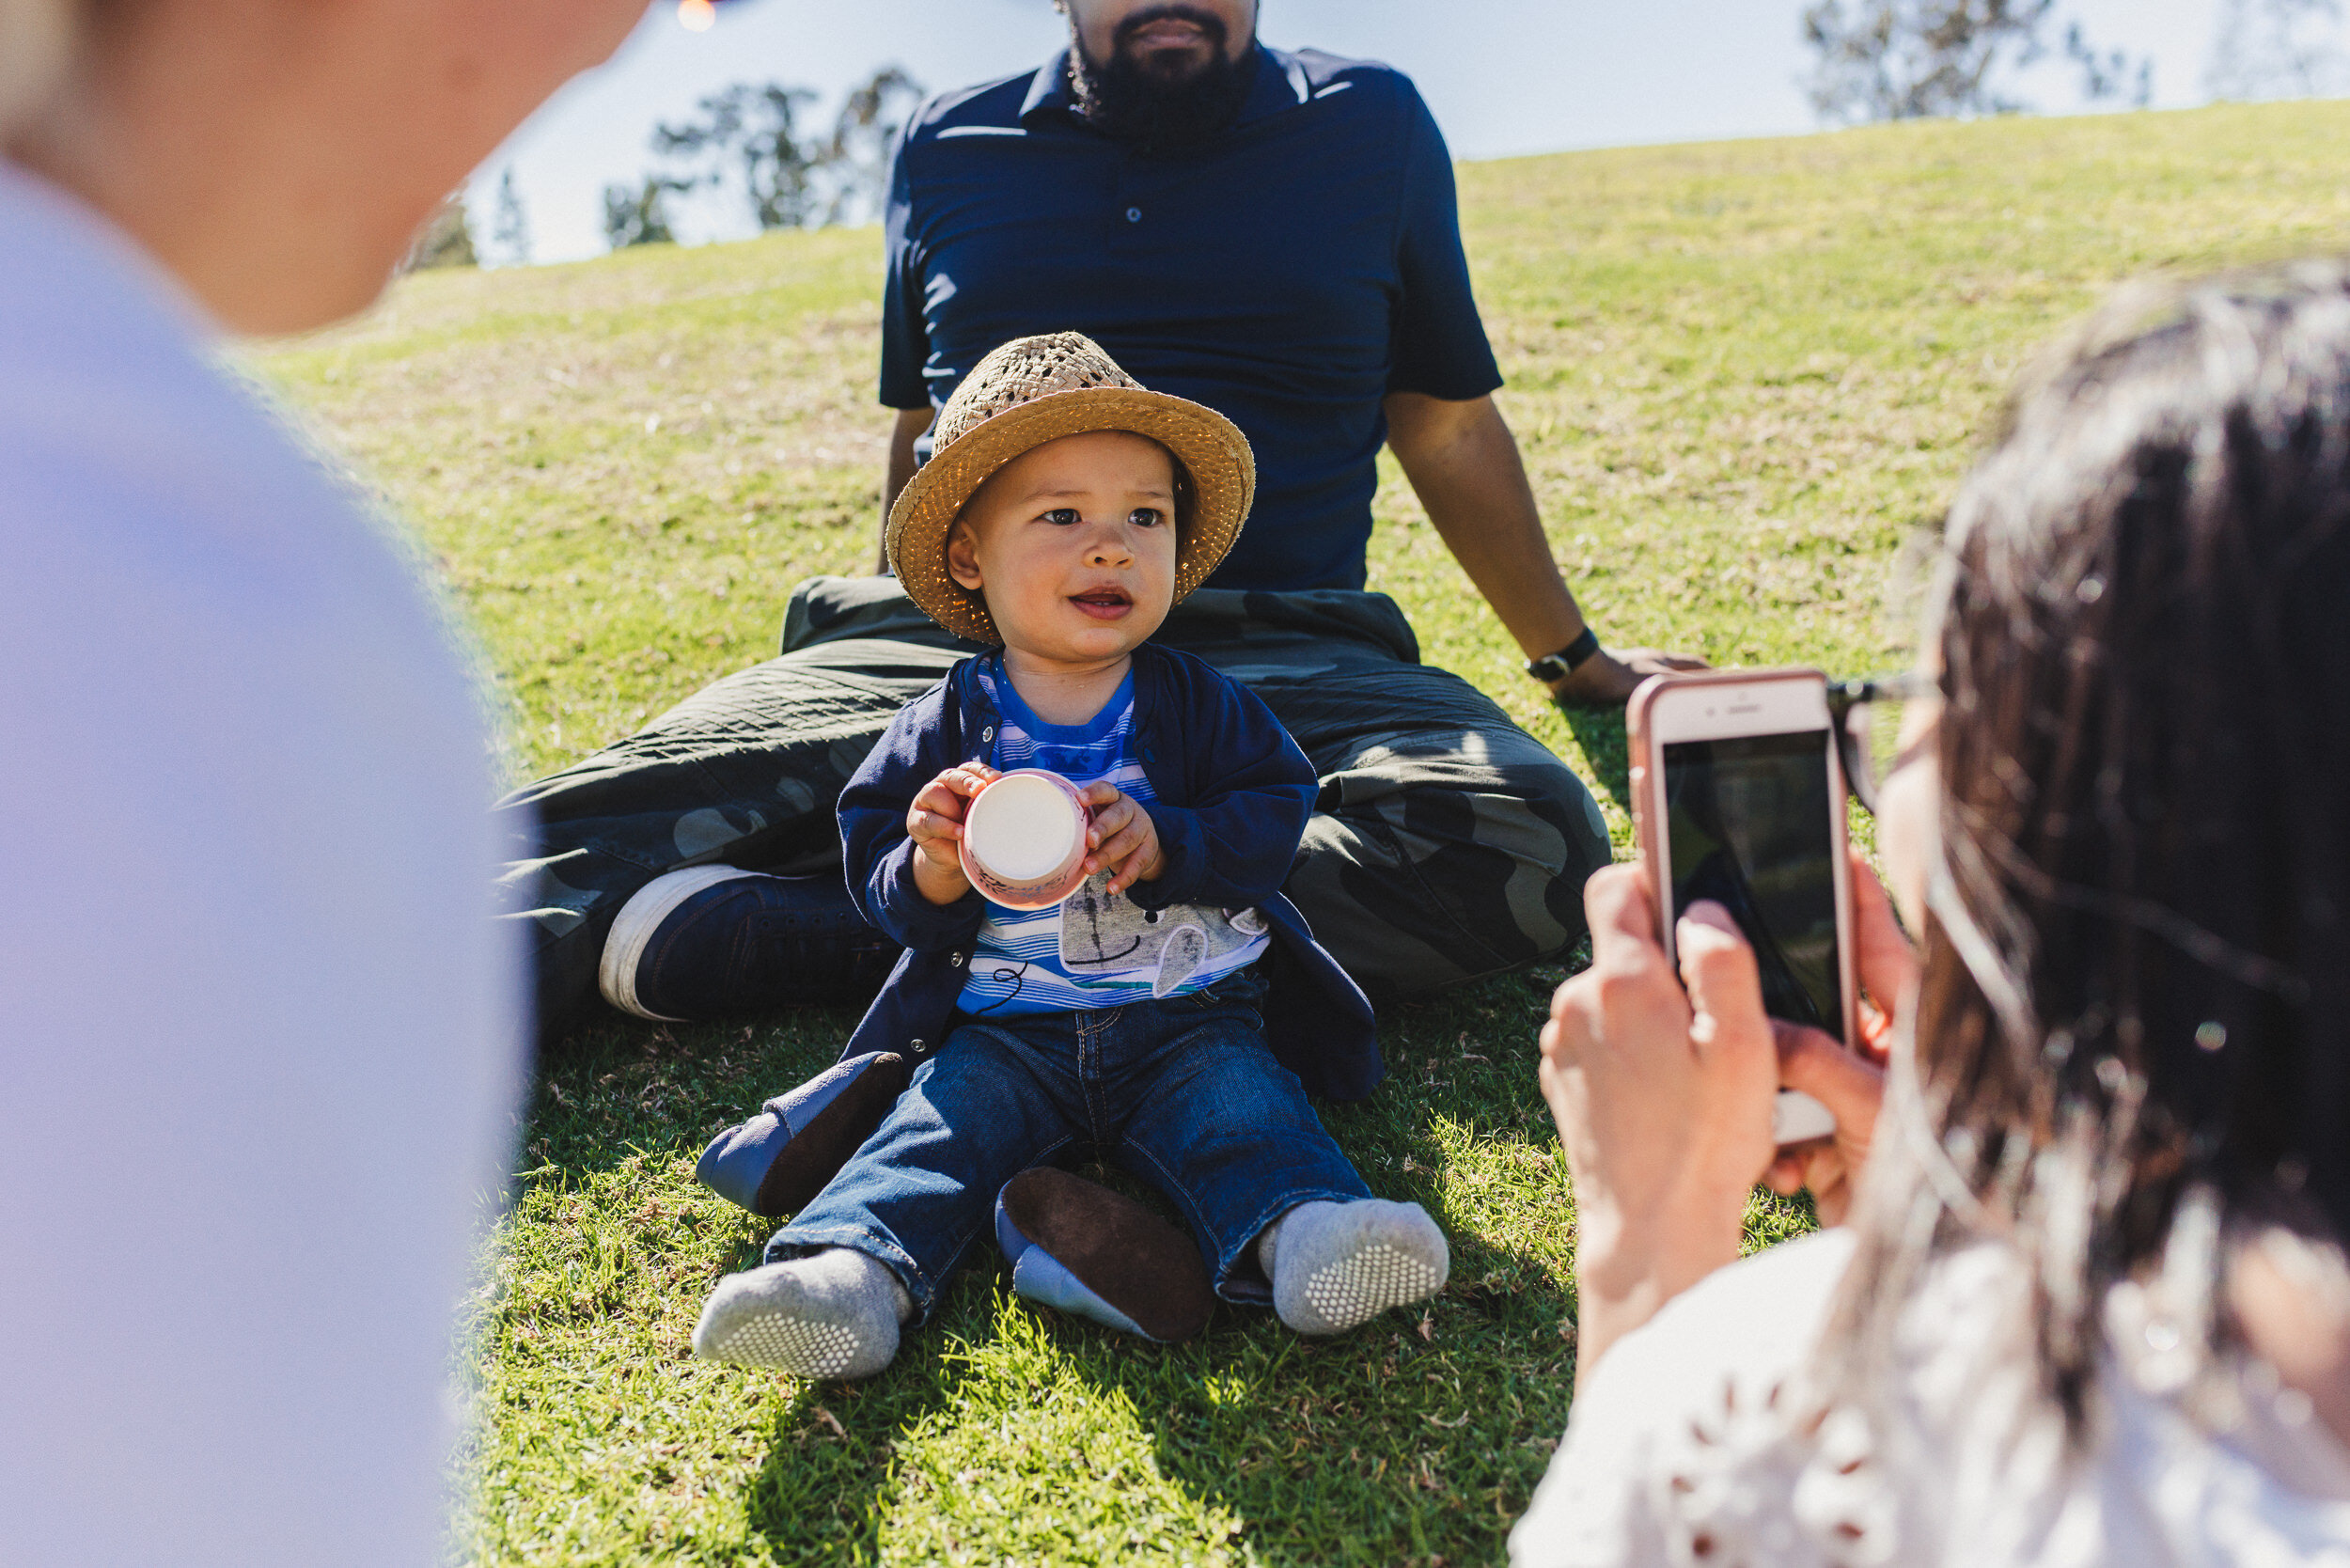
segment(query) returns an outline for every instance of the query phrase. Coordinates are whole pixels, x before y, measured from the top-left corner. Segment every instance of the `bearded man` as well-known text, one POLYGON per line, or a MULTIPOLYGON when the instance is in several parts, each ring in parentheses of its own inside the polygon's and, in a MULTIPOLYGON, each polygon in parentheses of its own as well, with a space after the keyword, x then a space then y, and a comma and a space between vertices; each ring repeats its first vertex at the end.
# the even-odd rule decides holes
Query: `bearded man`
MULTIPOLYGON (((1158 635, 1250 685, 1290 729, 1320 773, 1318 808, 1286 887, 1323 942, 1376 998, 1408 996, 1560 954, 1584 933, 1580 886, 1611 855, 1597 806, 1574 773, 1464 680, 1419 663, 1416 635, 1391 599, 1365 590, 1378 449, 1392 447, 1434 526, 1559 701, 1620 704, 1643 674, 1697 663, 1650 651, 1603 652, 1554 562, 1514 441, 1490 396, 1502 383, 1472 299, 1446 144, 1410 81, 1390 68, 1259 44, 1256 0, 1065 0, 1072 45, 1038 71, 932 100, 907 127, 892 170, 881 397, 897 410, 884 511, 923 459, 933 412, 988 351, 1013 337, 1070 329, 1090 336, 1141 382, 1222 411, 1250 438, 1259 470, 1255 511, 1230 557, 1158 635)), ((855 917, 838 875, 832 809, 840 786, 898 707, 968 652, 880 577, 801 584, 788 612, 782 657, 711 687, 629 739, 513 798, 544 818, 546 849, 511 879, 538 929, 543 1016, 562 1020, 596 977, 607 1000, 647 1017, 701 1017, 780 1002, 869 996, 891 954, 855 917)))

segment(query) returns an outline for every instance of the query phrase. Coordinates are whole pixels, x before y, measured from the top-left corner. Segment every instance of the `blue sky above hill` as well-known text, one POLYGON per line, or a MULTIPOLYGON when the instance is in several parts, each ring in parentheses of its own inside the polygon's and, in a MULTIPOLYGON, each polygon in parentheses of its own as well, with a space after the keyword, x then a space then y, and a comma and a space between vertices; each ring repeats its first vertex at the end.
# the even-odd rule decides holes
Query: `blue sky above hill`
MULTIPOLYGON (((1637 7, 1559 0, 1264 0, 1261 34, 1270 43, 1383 59, 1416 78, 1459 158, 1478 159, 1572 149, 1798 133, 1817 127, 1800 84, 1810 60, 1799 35, 1804 0, 1652 0, 1637 7)), ((471 200, 478 233, 487 239, 495 185, 507 167, 516 171, 540 262, 601 252, 601 191, 607 181, 632 181, 653 163, 646 142, 656 120, 683 118, 700 97, 736 81, 776 81, 817 89, 821 122, 848 89, 883 65, 900 64, 931 91, 1001 76, 1037 66, 1065 40, 1066 25, 1045 0, 741 0, 702 34, 682 28, 672 0, 661 0, 610 65, 572 85, 512 137, 474 179, 471 200)), ((2154 104, 2170 108, 2201 102, 2221 0, 2074 0, 2071 8, 2099 43, 2154 58, 2154 104)), ((2047 113, 2082 108, 2075 73, 2050 62, 2022 84, 2024 94, 2047 113)), ((682 239, 732 238, 749 230, 746 219, 703 204, 681 214, 682 239)))

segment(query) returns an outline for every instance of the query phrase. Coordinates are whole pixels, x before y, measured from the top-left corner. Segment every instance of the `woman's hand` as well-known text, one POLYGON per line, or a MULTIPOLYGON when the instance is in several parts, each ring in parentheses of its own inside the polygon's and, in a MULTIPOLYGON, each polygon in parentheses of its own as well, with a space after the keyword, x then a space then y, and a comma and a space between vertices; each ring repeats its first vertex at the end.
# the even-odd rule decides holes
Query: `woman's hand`
POLYGON ((1772 1111, 1780 1072, 1771 1022, 1763 1013, 1753 954, 1721 907, 1701 902, 1685 913, 1677 929, 1678 979, 1657 938, 1653 893, 1641 868, 1622 865, 1596 872, 1584 890, 1594 951, 1591 967, 1559 987, 1541 1038, 1540 1081, 1566 1150, 1576 1198, 1580 1378, 1616 1339, 1644 1322, 1675 1294, 1739 1254, 1747 1196, 1773 1163, 1772 1111))
POLYGON ((1702 902, 1685 912, 1676 931, 1680 984, 1656 937, 1653 894, 1640 867, 1621 865, 1594 874, 1584 894, 1594 947, 1592 967, 1559 987, 1542 1038, 1541 1080, 1565 1145, 1575 1190, 1580 1313, 1578 1379, 1611 1344, 1699 1278, 1738 1256, 1747 1193, 1762 1178, 1784 1194, 1810 1185, 1824 1221, 1841 1222, 1873 1136, 1889 1039, 1914 1001, 1919 967, 1881 885, 1856 853, 1853 861, 1857 969, 1865 1000, 1858 1049, 1849 1052, 1825 1033, 1765 1017, 1752 951, 1721 906, 1702 902), (1839 1124, 1834 1137, 1777 1151, 1769 1136, 1773 1095, 1782 1087, 1810 1092, 1827 1105, 1839 1124))
POLYGON ((1782 1196, 1809 1187, 1822 1222, 1830 1226, 1842 1223, 1849 1213, 1855 1184, 1867 1159, 1883 1094, 1888 1049, 1896 1023, 1913 1006, 1919 967, 1885 891, 1864 859, 1855 853, 1852 861, 1857 972, 1864 996, 1859 1043, 1850 1051, 1820 1030, 1774 1020, 1782 1086, 1813 1095, 1826 1105, 1836 1121, 1835 1136, 1778 1151, 1765 1180, 1782 1196))

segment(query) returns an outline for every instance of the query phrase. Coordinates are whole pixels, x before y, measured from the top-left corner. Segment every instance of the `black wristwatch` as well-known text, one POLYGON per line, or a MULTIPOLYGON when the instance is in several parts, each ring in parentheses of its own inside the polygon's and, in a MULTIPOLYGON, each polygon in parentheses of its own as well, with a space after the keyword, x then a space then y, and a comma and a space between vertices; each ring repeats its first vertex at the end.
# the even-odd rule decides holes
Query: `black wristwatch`
POLYGON ((1550 684, 1562 679, 1601 651, 1600 643, 1594 632, 1588 625, 1577 637, 1557 652, 1528 661, 1524 667, 1528 675, 1550 684))

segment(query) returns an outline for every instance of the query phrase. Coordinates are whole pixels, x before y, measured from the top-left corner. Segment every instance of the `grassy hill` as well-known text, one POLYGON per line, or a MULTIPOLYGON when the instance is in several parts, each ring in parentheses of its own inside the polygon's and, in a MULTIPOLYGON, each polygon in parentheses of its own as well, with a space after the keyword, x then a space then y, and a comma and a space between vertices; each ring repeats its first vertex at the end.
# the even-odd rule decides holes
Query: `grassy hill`
MULTIPOLYGON (((822 1011, 727 1028, 607 1027, 544 1066, 517 1205, 494 1242, 478 1299, 480 1439, 463 1466, 475 1506, 461 1544, 480 1561, 1491 1561, 1563 1424, 1573 1365, 1571 1194, 1531 1083, 1531 1036, 1554 971, 1474 988, 1386 1021, 1394 1077, 1373 1101, 1328 1119, 1376 1190, 1428 1202, 1455 1239, 1454 1284, 1429 1313, 1316 1345, 1228 1309, 1200 1341, 1166 1352, 1017 1307, 993 1260, 967 1272, 884 1378, 844 1390, 694 1365, 685 1353, 694 1310, 715 1274, 752 1261, 767 1229, 694 1187, 690 1163, 709 1133, 828 1058, 850 1020, 822 1011)), ((1605 637, 1693 648, 1722 663, 1809 662, 1853 673, 1900 659, 1905 632, 1885 591, 1905 536, 1944 504, 2005 384, 2033 347, 2122 276, 2342 247, 2350 240, 2350 103, 1876 129, 1810 138, 1550 156, 1463 167, 1466 241, 1506 390, 1559 557, 1605 637)), ((711 678, 772 654, 789 587, 806 573, 870 569, 885 416, 873 403, 879 239, 854 230, 683 251, 655 247, 572 267, 413 276, 364 321, 251 357, 412 522, 477 629, 509 723, 509 768, 527 777, 619 735, 711 678)), ((1469 675, 1587 775, 1622 837, 1621 721, 1562 717, 1537 702, 1517 657, 1389 468, 1371 572, 1419 626, 1428 657, 1469 675)), ((1758 1245, 1805 1224, 1802 1210, 1758 1200, 1748 1218, 1758 1245)))

